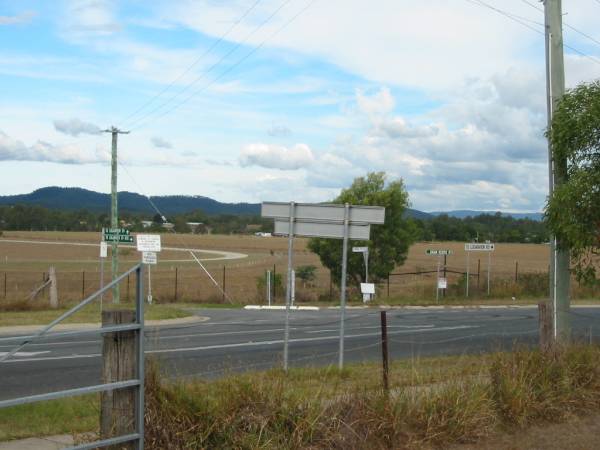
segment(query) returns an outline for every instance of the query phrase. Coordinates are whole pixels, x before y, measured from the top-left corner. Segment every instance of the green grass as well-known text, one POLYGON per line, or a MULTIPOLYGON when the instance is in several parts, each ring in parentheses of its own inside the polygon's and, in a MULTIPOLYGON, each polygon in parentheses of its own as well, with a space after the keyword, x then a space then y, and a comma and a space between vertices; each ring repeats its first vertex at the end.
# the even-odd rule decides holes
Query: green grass
POLYGON ((89 395, 24 405, 8 408, 0 409, 0 441, 4 441, 39 436, 45 436, 61 434, 74 434, 93 431, 97 431, 98 427, 99 407, 99 395, 89 395))
MULTIPOLYGON (((47 324, 58 317, 70 308, 66 305, 58 309, 27 309, 30 304, 15 303, 10 305, 4 304, 0 310, 0 326, 37 325, 47 324), (22 308, 22 310, 10 310, 11 305, 13 309, 17 309, 22 308)), ((181 306, 177 304, 155 304, 149 305, 145 304, 145 320, 160 320, 181 318, 190 316, 192 313, 186 310, 181 306)), ((100 307, 98 303, 94 303, 85 307, 61 323, 69 324, 88 323, 101 323, 100 307)), ((133 305, 126 303, 122 303, 120 307, 126 309, 132 309, 133 305)), ((105 302, 104 309, 113 309, 114 305, 105 302)))

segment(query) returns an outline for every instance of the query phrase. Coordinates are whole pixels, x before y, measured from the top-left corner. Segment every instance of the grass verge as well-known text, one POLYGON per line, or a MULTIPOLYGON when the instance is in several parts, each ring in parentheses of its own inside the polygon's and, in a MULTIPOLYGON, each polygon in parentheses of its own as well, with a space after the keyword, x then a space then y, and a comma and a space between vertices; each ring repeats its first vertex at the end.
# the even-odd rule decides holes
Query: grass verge
MULTIPOLYGON (((7 326, 32 325, 42 325, 47 324, 61 315, 76 304, 64 305, 57 309, 47 309, 47 305, 39 309, 32 308, 29 304, 21 307, 21 302, 15 302, 11 304, 4 304, 0 310, 0 327, 7 326)), ((187 317, 193 314, 189 311, 185 310, 185 305, 173 304, 155 304, 149 305, 145 304, 145 320, 160 320, 173 319, 187 317)), ((100 304, 94 303, 85 307, 61 323, 69 324, 84 323, 101 323, 100 304)), ((123 303, 118 306, 125 309, 134 308, 134 306, 128 303, 123 303)), ((104 308, 114 308, 113 304, 105 304, 104 308)))

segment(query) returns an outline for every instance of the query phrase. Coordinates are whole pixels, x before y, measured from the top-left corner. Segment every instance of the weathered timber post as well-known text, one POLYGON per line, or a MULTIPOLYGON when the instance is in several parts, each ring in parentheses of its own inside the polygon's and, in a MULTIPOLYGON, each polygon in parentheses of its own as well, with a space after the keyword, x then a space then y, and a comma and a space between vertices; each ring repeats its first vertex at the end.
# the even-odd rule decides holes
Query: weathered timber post
POLYGON ((381 334, 382 356, 382 367, 383 387, 386 392, 389 391, 389 374, 388 351, 387 322, 386 311, 380 311, 381 329, 381 334))
POLYGON ((539 339, 540 349, 543 353, 551 349, 553 341, 552 330, 552 319, 551 310, 548 306, 547 302, 539 302, 538 305, 539 327, 539 339))
POLYGON ((48 275, 50 282, 50 307, 54 309, 58 308, 58 298, 57 281, 56 272, 54 267, 50 267, 49 270, 48 275))
POLYGON ((178 267, 175 267, 175 283, 174 296, 174 300, 177 301, 178 299, 178 267))
MULTIPOLYGON (((136 379, 136 364, 137 360, 136 337, 136 331, 122 331, 114 333, 106 333, 103 338, 103 346, 102 350, 103 362, 102 373, 103 383, 109 383, 136 379)), ((103 392, 101 396, 100 429, 102 439, 120 435, 135 433, 136 388, 126 388, 103 392)), ((107 326, 134 323, 136 318, 134 310, 113 310, 111 311, 102 311, 102 325, 107 326)), ((120 444, 117 448, 134 448, 132 444, 120 444)))

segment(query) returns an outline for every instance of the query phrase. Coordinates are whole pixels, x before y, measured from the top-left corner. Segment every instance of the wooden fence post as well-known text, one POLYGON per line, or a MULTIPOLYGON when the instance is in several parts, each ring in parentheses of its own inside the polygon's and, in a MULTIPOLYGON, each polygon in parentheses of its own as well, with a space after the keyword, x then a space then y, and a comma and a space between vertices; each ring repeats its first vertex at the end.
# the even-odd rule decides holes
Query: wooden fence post
POLYGON ((480 273, 481 263, 480 259, 478 259, 477 274, 477 288, 479 294, 480 284, 480 273))
POLYGON ((174 296, 174 300, 177 301, 178 299, 178 267, 175 267, 175 285, 174 296))
POLYGON ((539 336, 540 351, 544 352, 548 351, 552 345, 552 327, 551 322, 552 318, 550 312, 550 308, 548 307, 548 303, 546 301, 538 303, 539 336))
POLYGON ((85 271, 82 271, 82 299, 85 298, 85 271))
POLYGON ((54 309, 58 308, 58 297, 57 282, 56 271, 54 267, 50 267, 48 272, 48 276, 50 281, 50 307, 54 309))
POLYGON ((126 300, 129 301, 130 299, 130 277, 131 276, 127 275, 127 281, 126 296, 126 300))
POLYGON ((390 292, 390 275, 388 272, 387 281, 387 297, 389 300, 390 292))
POLYGON ((274 263, 273 268, 273 300, 277 299, 276 298, 277 291, 276 290, 277 285, 276 282, 276 266, 274 263))
POLYGON ((380 311, 381 329, 381 334, 382 356, 382 367, 383 387, 386 392, 389 391, 389 374, 388 351, 387 324, 387 320, 386 311, 380 311))
MULTIPOLYGON (((102 371, 103 383, 108 383, 136 379, 136 363, 137 356, 135 331, 125 331, 116 333, 104 333, 102 350, 103 364, 102 371)), ((101 438, 104 439, 115 436, 129 434, 135 432, 135 415, 136 401, 135 388, 127 388, 103 392, 101 396, 100 426, 101 438)), ((109 311, 102 311, 102 325, 106 326, 135 323, 135 311, 129 310, 113 310, 109 311)), ((124 445, 120 444, 116 448, 133 448, 133 444, 124 445)))
POLYGON ((5 271, 4 276, 4 299, 6 299, 7 291, 7 274, 5 271))
POLYGON ((519 282, 518 281, 518 274, 519 264, 517 260, 515 263, 515 283, 519 282))
POLYGON ((224 264, 223 266, 222 285, 222 303, 226 302, 225 301, 226 279, 226 268, 224 264))

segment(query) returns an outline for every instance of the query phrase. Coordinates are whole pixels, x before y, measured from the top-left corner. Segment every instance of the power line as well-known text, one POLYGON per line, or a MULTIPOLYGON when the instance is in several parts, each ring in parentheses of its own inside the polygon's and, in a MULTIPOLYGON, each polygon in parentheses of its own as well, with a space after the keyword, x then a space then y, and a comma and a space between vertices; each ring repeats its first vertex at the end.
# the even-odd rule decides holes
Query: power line
MULTIPOLYGON (((596 39, 588 34, 572 26, 565 21, 563 21, 563 25, 568 28, 577 33, 585 37, 598 45, 600 45, 600 41, 596 39)), ((543 13, 544 13, 543 9, 540 8, 536 5, 532 3, 528 0, 521 0, 522 2, 543 13)), ((600 4, 600 0, 595 0, 598 1, 600 4)))
MULTIPOLYGON (((544 32, 526 23, 526 21, 532 22, 537 24, 537 22, 513 14, 495 7, 484 2, 480 0, 464 0, 470 3, 483 7, 487 8, 509 19, 514 21, 539 34, 543 36, 545 35, 544 32)), ((563 42, 563 46, 576 53, 600 65, 600 59, 590 55, 574 47, 563 42)))
POLYGON ((217 40, 215 40, 211 46, 197 58, 181 73, 164 88, 135 110, 120 121, 121 122, 131 118, 151 104, 159 97, 165 93, 178 81, 192 69, 206 56, 226 38, 241 21, 249 15, 255 8, 259 4, 261 0, 256 0, 256 2, 252 4, 250 8, 245 11, 243 15, 234 22, 227 31, 220 36, 217 40))
POLYGON ((271 21, 279 11, 289 4, 293 0, 286 0, 278 6, 267 18, 249 33, 216 62, 212 65, 198 77, 190 83, 185 86, 164 102, 151 110, 151 111, 132 122, 131 126, 135 126, 176 99, 185 92, 204 78, 209 73, 236 51, 243 45, 255 34, 271 21))
POLYGON ((234 64, 228 68, 210 82, 194 92, 180 102, 176 104, 171 108, 140 124, 134 127, 135 130, 141 128, 149 123, 170 113, 182 106, 195 96, 207 89, 234 69, 239 66, 255 53, 261 49, 267 42, 278 34, 291 24, 295 20, 313 5, 318 0, 312 0, 303 8, 274 32, 266 38, 258 45, 253 48, 245 55, 234 64))

